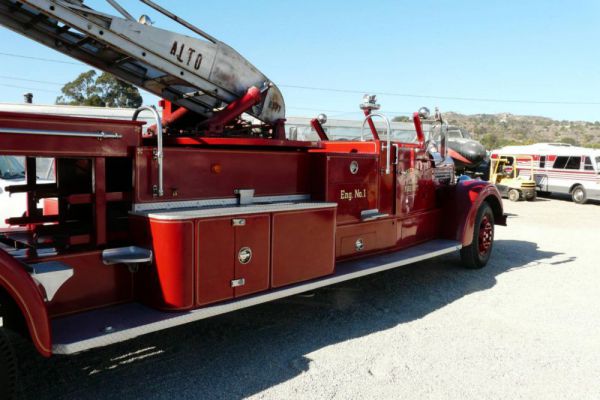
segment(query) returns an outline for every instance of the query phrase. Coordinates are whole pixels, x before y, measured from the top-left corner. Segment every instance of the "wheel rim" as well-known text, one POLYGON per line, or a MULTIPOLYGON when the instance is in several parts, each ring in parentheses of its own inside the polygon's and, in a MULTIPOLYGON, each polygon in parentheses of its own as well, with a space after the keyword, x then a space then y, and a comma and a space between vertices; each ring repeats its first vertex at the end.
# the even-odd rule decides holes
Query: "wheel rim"
POLYGON ((575 201, 580 202, 583 200, 583 191, 580 189, 576 189, 573 194, 575 201))
POLYGON ((493 233, 494 235, 493 226, 488 216, 489 215, 484 215, 480 223, 479 229, 478 246, 480 256, 486 256, 489 252, 492 246, 493 240, 493 233))

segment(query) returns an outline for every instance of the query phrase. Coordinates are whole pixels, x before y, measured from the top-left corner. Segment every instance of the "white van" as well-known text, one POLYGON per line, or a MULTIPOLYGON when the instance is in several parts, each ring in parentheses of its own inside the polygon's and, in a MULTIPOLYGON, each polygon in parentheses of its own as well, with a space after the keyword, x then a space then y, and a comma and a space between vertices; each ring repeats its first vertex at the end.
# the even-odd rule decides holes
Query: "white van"
MULTIPOLYGON (((574 202, 581 204, 585 203, 588 199, 600 200, 600 150, 574 146, 562 143, 538 143, 538 144, 519 146, 508 146, 492 151, 491 157, 495 158, 503 155, 512 154, 532 156, 534 163, 533 171, 538 191, 545 193, 551 192, 569 194, 574 202)), ((525 173, 530 169, 528 162, 518 162, 517 167, 525 173)))
MULTIPOLYGON (((27 198, 25 193, 15 193, 11 194, 6 191, 6 186, 23 185, 26 183, 25 169, 24 165, 25 161, 24 157, 8 155, 0 155, 0 229, 8 227, 5 221, 7 218, 21 216, 26 212, 27 206, 27 198)), ((36 169, 37 181, 41 183, 49 183, 54 181, 54 159, 50 158, 37 158, 36 163, 36 169)))

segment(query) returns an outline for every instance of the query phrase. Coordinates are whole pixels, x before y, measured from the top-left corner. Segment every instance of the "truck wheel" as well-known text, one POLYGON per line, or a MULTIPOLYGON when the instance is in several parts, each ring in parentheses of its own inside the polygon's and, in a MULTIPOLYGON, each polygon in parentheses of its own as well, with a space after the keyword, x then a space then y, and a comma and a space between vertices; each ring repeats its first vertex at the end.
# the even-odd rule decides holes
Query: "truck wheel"
POLYGON ((18 370, 17 367, 17 359, 8 335, 5 329, 0 327, 0 399, 14 399, 16 394, 18 370))
POLYGON ((582 204, 586 203, 587 199, 587 195, 585 190, 581 185, 577 185, 572 191, 571 193, 573 202, 577 203, 578 204, 582 204))
POLYGON ((477 213, 473 234, 473 238, 472 242, 469 246, 463 247, 460 251, 461 258, 464 266, 470 269, 478 269, 484 267, 487 263, 491 255, 493 247, 494 231, 494 216, 491 208, 487 203, 483 203, 477 213))
POLYGON ((508 192, 508 196, 509 200, 514 202, 519 201, 520 197, 520 194, 518 190, 514 189, 510 189, 508 192))
POLYGON ((526 195, 526 200, 529 201, 535 201, 537 197, 537 196, 536 192, 532 192, 534 193, 528 195, 527 197, 526 195))

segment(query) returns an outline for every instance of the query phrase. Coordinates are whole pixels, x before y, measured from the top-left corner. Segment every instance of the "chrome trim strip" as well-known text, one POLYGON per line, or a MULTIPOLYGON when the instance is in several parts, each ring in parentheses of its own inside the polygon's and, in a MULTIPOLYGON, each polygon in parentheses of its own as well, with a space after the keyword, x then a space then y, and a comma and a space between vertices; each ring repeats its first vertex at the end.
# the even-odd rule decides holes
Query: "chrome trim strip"
MULTIPOLYGON (((147 211, 156 211, 160 210, 164 211, 185 208, 212 207, 232 206, 238 204, 238 199, 234 197, 230 198, 209 199, 195 200, 190 200, 163 202, 141 203, 135 203, 133 206, 133 212, 135 213, 147 211)), ((297 195, 258 196, 253 198, 255 202, 264 203, 287 202, 310 201, 310 194, 299 194, 297 195)))
POLYGON ((159 220, 186 220, 200 218, 231 216, 276 212, 294 211, 337 207, 337 203, 321 202, 279 202, 273 203, 227 206, 221 207, 207 207, 187 209, 146 211, 140 212, 133 212, 130 214, 159 220))
POLYGON ((0 128, 0 133, 9 134, 37 135, 48 136, 76 137, 83 138, 112 139, 118 139, 122 138, 122 134, 101 131, 93 132, 64 131, 43 130, 31 129, 8 128, 0 128))
POLYGON ((128 340, 149 333, 185 324, 191 322, 234 311, 338 283, 425 260, 457 251, 462 247, 461 242, 446 240, 434 240, 423 244, 393 253, 378 255, 338 264, 336 273, 325 277, 243 298, 243 299, 210 306, 187 312, 175 313, 167 313, 154 310, 137 303, 132 303, 111 308, 98 310, 57 319, 52 321, 54 343, 53 354, 71 354, 128 340), (75 338, 71 336, 80 333, 81 330, 86 330, 90 337, 75 338), (115 329, 109 333, 102 333, 102 326, 110 326, 115 329), (72 330, 72 326, 83 327, 77 333, 72 330))

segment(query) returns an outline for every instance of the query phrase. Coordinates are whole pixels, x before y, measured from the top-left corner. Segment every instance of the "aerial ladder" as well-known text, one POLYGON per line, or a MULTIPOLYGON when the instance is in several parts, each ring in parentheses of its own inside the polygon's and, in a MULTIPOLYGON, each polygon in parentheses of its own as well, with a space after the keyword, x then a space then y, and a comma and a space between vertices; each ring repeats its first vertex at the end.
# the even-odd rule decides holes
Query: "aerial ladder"
POLYGON ((113 75, 172 103, 174 112, 168 116, 172 121, 192 112, 195 123, 196 132, 222 133, 225 125, 236 121, 244 113, 258 120, 260 134, 282 135, 285 118, 285 104, 280 90, 260 71, 231 47, 150 0, 139 0, 144 4, 180 24, 195 35, 189 36, 154 27, 149 17, 144 14, 137 20, 115 0, 105 0, 123 17, 118 17, 95 10, 85 5, 83 0, 0 0, 0 24, 14 31, 82 62, 113 75))

